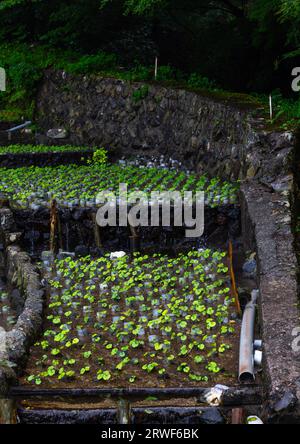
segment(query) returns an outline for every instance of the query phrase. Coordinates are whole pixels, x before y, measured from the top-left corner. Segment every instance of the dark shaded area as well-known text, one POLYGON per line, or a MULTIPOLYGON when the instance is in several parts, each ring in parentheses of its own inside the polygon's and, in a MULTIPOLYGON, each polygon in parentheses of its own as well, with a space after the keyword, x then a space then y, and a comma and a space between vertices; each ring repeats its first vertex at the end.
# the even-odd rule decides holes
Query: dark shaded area
MULTIPOLYGON (((158 251, 176 254, 179 251, 188 251, 192 248, 198 247, 208 244, 223 247, 231 236, 238 237, 240 233, 240 226, 239 222, 240 214, 238 207, 231 205, 226 205, 216 208, 205 207, 205 231, 203 236, 197 239, 191 238, 185 238, 185 227, 139 227, 137 231, 140 238, 140 246, 143 251, 151 252, 158 251)), ((98 210, 91 208, 75 208, 71 209, 59 209, 61 240, 57 241, 64 252, 74 252, 78 257, 88 255, 97 256, 112 251, 130 251, 130 230, 126 227, 103 227, 99 230, 102 247, 97 249, 95 239, 95 228, 92 216, 98 210)), ((49 249, 50 229, 50 209, 42 209, 36 210, 13 210, 17 226, 17 231, 22 233, 21 245, 34 257, 39 256, 41 252, 49 249)), ((173 220, 173 212, 171 212, 171 225, 173 220)))
POLYGON ((15 6, 3 7, 0 13, 0 41, 26 42, 32 44, 45 44, 55 48, 78 51, 84 54, 93 54, 101 50, 116 53, 122 66, 131 67, 139 63, 153 66, 155 56, 159 56, 160 65, 170 65, 187 73, 195 72, 216 80, 223 88, 239 91, 248 91, 269 92, 278 87, 291 96, 290 80, 292 67, 297 66, 299 55, 299 28, 300 14, 296 4, 293 8, 287 1, 245 0, 241 1, 229 0, 206 1, 198 0, 170 0, 153 2, 158 6, 152 8, 146 7, 151 2, 143 2, 146 6, 138 11, 140 0, 126 12, 127 0, 113 0, 105 2, 102 8, 100 0, 78 0, 74 2, 67 0, 53 0, 48 2, 34 1, 7 2, 15 6))

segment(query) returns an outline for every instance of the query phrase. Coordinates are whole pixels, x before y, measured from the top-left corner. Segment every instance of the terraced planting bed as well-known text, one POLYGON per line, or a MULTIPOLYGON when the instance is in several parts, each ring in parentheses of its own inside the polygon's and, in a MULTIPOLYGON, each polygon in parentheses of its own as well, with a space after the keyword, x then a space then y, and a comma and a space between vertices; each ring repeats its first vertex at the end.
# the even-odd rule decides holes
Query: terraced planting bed
POLYGON ((49 207, 51 199, 56 199, 59 206, 72 208, 77 207, 93 207, 101 205, 97 199, 98 193, 104 190, 118 192, 120 183, 128 183, 128 191, 143 190, 149 193, 153 191, 206 191, 206 203, 213 207, 222 204, 237 203, 237 184, 221 181, 217 178, 209 179, 205 176, 200 177, 194 174, 188 174, 175 170, 171 171, 167 169, 130 166, 123 166, 115 164, 108 164, 101 168, 97 165, 87 166, 81 166, 73 165, 41 168, 35 167, 10 169, 6 168, 1 169, 0 193, 12 199, 22 208, 28 208, 49 207))
MULTIPOLYGON (((45 417, 54 408, 70 410, 78 398, 80 422, 96 400, 102 398, 98 408, 100 417, 107 395, 111 400, 109 407, 122 410, 122 404, 140 402, 157 406, 171 405, 176 396, 182 399, 179 405, 196 406, 203 395, 218 383, 229 387, 225 402, 248 402, 258 405, 260 401, 259 378, 253 386, 242 388, 238 382, 239 341, 241 322, 237 309, 227 255, 228 239, 237 239, 236 252, 244 258, 238 239, 240 233, 239 184, 190 172, 177 161, 162 158, 150 158, 122 159, 115 163, 108 163, 105 156, 98 164, 89 152, 78 147, 77 155, 88 153, 85 164, 71 163, 42 167, 25 163, 23 167, 1 168, 0 195, 3 203, 8 201, 14 222, 13 232, 17 233, 20 244, 40 267, 39 279, 46 288, 44 311, 39 314, 42 327, 34 345, 19 349, 27 355, 20 369, 19 385, 12 388, 10 395, 19 399, 18 406, 35 412, 36 407, 45 409, 45 417), (95 228, 94 213, 102 204, 97 193, 108 190, 118 196, 120 182, 127 184, 129 192, 145 191, 151 206, 152 192, 179 191, 183 196, 185 191, 205 191, 205 233, 202 239, 193 239, 186 243, 183 226, 176 230, 172 225, 167 235, 162 228, 146 227, 137 231, 141 241, 138 247, 140 253, 134 253, 130 242, 131 229, 111 227, 99 230, 99 240, 95 228), (57 205, 56 247, 53 251, 60 253, 48 255, 52 208, 54 199, 57 205), (109 252, 118 248, 128 252, 124 257, 112 259, 109 252), (48 406, 46 399, 57 399, 48 406), (62 397, 63 407, 56 401, 62 397)), ((7 155, 51 155, 55 153, 73 156, 71 147, 43 147, 18 147, 10 146, 7 155)), ((248 298, 256 283, 242 283, 242 298, 248 298)), ((12 315, 10 325, 4 325, 6 332, 13 332, 15 320, 12 315)), ((4 312, 6 302, 4 293, 4 312)))
POLYGON ((51 146, 47 145, 27 145, 13 144, 15 145, 0 146, 0 155, 13 154, 29 154, 50 153, 48 154, 55 153, 59 153, 78 152, 82 153, 89 152, 93 152, 96 148, 89 147, 85 146, 63 145, 55 145, 51 146))
POLYGON ((64 165, 74 164, 81 165, 85 165, 92 160, 94 154, 97 149, 95 147, 63 145, 49 145, 16 144, 12 144, 8 141, 4 146, 0 146, 0 168, 20 168, 24 166, 29 167, 33 166, 40 167, 64 165))
POLYGON ((233 386, 236 380, 237 360, 237 344, 240 324, 230 291, 226 253, 203 249, 172 257, 156 254, 152 256, 137 254, 117 259, 111 259, 107 256, 93 260, 89 257, 75 260, 71 258, 43 264, 43 269, 49 283, 45 317, 42 336, 32 348, 22 384, 37 387, 53 388, 150 387, 166 387, 209 386, 220 381, 233 386))

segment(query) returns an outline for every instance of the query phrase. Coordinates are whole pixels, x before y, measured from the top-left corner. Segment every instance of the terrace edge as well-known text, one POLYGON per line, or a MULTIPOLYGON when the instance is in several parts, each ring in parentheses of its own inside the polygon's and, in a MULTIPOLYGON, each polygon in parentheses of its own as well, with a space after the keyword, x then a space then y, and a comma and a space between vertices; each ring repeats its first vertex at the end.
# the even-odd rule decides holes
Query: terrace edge
POLYGON ((219 175, 225 179, 242 180, 241 196, 244 244, 257 253, 260 296, 260 316, 263 327, 262 332, 264 344, 264 364, 269 401, 264 410, 275 420, 280 415, 290 414, 291 410, 300 414, 300 357, 292 349, 292 328, 299 326, 297 260, 294 247, 293 220, 291 210, 294 206, 296 185, 293 164, 295 159, 296 145, 300 143, 300 137, 288 131, 268 131, 264 120, 260 118, 258 110, 247 109, 229 100, 218 100, 180 89, 173 89, 158 85, 149 85, 148 94, 138 103, 132 100, 133 94, 144 84, 92 76, 75 76, 59 71, 47 70, 37 100, 36 112, 40 127, 45 129, 57 125, 67 126, 69 141, 76 144, 86 142, 111 147, 121 155, 151 154, 172 156, 200 173, 207 168, 209 175, 219 175))
POLYGON ((0 397, 7 395, 10 386, 26 363, 29 348, 37 337, 42 325, 42 321, 44 297, 44 290, 42 286, 40 276, 37 268, 32 265, 30 256, 18 246, 18 241, 20 237, 20 233, 16 232, 16 227, 12 211, 7 207, 0 207, 0 237, 3 247, 0 253, 1 257, 1 261, 5 268, 8 287, 19 291, 18 297, 23 299, 22 303, 23 307, 16 323, 12 330, 5 333, 5 350, 0 355, 0 397))

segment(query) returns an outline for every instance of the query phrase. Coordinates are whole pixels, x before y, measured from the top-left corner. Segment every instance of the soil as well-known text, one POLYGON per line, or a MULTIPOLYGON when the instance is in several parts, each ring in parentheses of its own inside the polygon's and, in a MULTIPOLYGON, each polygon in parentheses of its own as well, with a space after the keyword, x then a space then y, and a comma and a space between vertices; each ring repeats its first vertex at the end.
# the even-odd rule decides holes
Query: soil
MULTIPOLYGON (((194 363, 194 357, 203 353, 198 350, 193 350, 184 356, 178 356, 180 348, 183 344, 179 339, 172 340, 171 349, 168 354, 173 353, 176 357, 173 363, 167 362, 163 353, 158 354, 152 359, 144 356, 145 352, 152 353, 154 349, 147 340, 148 336, 158 332, 146 331, 143 338, 144 346, 128 351, 128 356, 132 359, 139 359, 139 364, 129 363, 120 371, 115 370, 115 366, 123 359, 116 356, 111 356, 111 350, 102 345, 108 343, 114 346, 118 345, 116 336, 110 330, 100 332, 101 341, 93 344, 91 340, 92 335, 99 332, 95 326, 97 322, 96 314, 99 309, 96 304, 99 293, 95 296, 95 301, 91 306, 91 311, 89 324, 85 325, 86 331, 85 337, 81 339, 77 347, 72 347, 68 349, 63 349, 63 359, 76 359, 75 365, 68 366, 67 370, 75 370, 76 378, 67 380, 47 377, 43 377, 42 384, 37 387, 46 388, 105 388, 109 387, 124 388, 191 387, 198 386, 205 387, 220 383, 230 386, 236 385, 237 379, 239 332, 239 320, 235 326, 235 333, 218 337, 217 344, 227 344, 231 347, 223 354, 215 353, 200 364, 194 363), (177 366, 183 362, 188 363, 192 373, 209 376, 209 381, 191 381, 186 374, 177 371, 177 366), (105 365, 102 370, 110 370, 112 377, 108 382, 96 380, 97 371, 101 368, 96 359, 101 356, 105 365), (141 368, 143 364, 148 364, 153 361, 158 362, 160 366, 166 368, 166 374, 161 376, 156 372, 148 373, 141 368), (204 366, 210 361, 215 361, 222 370, 218 373, 214 374, 207 371, 204 366), (90 371, 80 376, 80 369, 86 365, 90 365, 90 371), (92 357, 88 359, 83 359, 82 352, 92 350, 92 357), (129 378, 136 376, 135 382, 130 383, 129 378)), ((49 355, 44 363, 41 362, 42 355, 48 353, 40 347, 32 347, 27 367, 21 381, 21 385, 30 385, 32 389, 36 386, 26 380, 29 375, 44 371, 48 368, 55 357, 49 355)), ((81 299, 81 305, 76 310, 76 318, 72 324, 72 329, 69 337, 77 337, 76 325, 84 325, 82 309, 88 302, 81 299)), ((118 302, 119 306, 115 314, 109 313, 109 317, 105 319, 105 325, 111 325, 112 317, 125 312, 128 308, 122 299, 118 302)), ((53 310, 49 309, 50 294, 49 291, 43 332, 54 328, 51 321, 46 317, 53 314, 53 310)), ((133 315, 137 324, 141 314, 135 305, 133 315)), ((232 318, 236 318, 234 305, 230 309, 232 318)), ((177 284, 177 295, 181 294, 182 288, 177 284)), ((143 288, 143 295, 147 301, 147 289, 143 288)))

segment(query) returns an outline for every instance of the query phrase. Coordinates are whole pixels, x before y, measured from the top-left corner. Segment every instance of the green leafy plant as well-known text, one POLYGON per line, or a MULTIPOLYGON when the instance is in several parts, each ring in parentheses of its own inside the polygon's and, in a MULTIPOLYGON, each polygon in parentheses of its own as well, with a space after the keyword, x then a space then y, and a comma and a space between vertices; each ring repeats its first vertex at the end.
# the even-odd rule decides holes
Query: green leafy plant
POLYGON ((104 147, 99 149, 96 149, 96 150, 93 155, 92 160, 90 163, 97 167, 102 168, 103 168, 106 166, 108 157, 107 152, 104 147))
POLYGON ((149 87, 148 85, 144 85, 139 88, 140 89, 135 90, 132 94, 132 99, 133 97, 134 102, 138 102, 144 99, 148 96, 149 92, 149 87))

